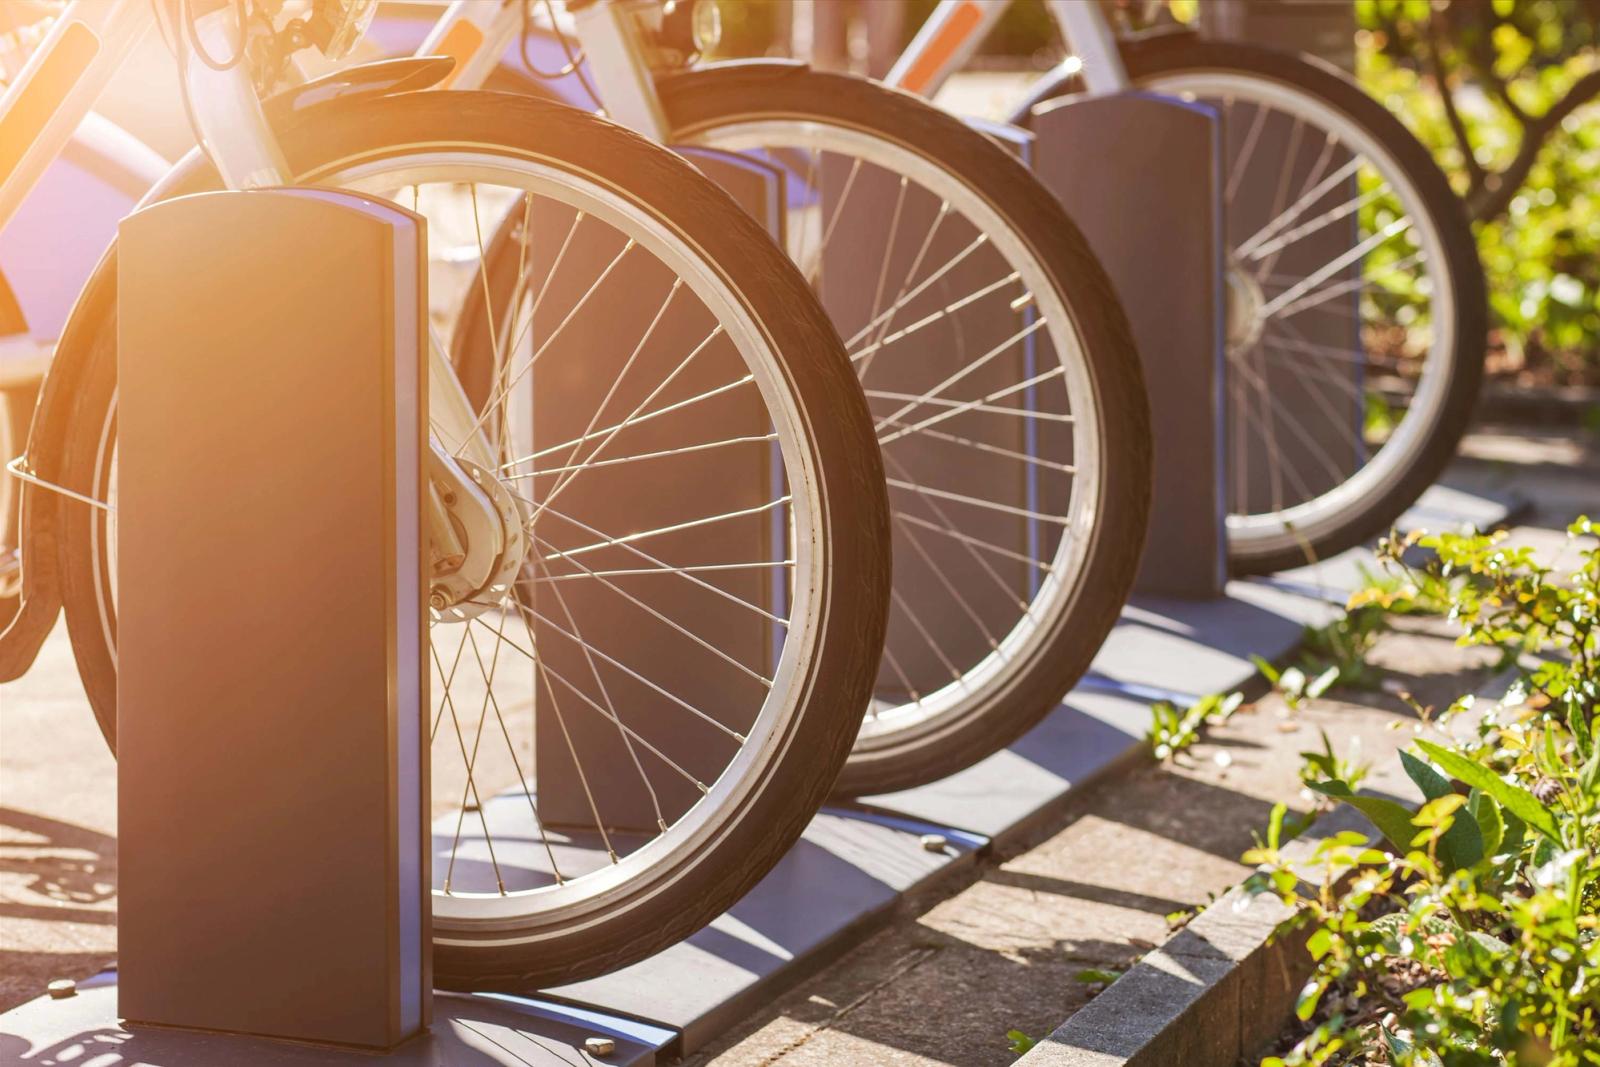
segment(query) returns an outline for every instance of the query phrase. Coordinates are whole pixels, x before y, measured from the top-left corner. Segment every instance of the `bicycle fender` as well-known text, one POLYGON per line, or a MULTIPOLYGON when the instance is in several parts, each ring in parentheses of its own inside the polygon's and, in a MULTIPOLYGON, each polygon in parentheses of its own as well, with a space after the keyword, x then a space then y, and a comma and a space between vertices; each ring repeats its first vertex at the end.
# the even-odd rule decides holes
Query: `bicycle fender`
POLYGON ((277 126, 290 114, 331 100, 362 96, 386 96, 427 89, 444 81, 457 64, 450 56, 422 56, 379 60, 344 68, 319 78, 283 89, 263 101, 263 111, 271 124, 277 126))

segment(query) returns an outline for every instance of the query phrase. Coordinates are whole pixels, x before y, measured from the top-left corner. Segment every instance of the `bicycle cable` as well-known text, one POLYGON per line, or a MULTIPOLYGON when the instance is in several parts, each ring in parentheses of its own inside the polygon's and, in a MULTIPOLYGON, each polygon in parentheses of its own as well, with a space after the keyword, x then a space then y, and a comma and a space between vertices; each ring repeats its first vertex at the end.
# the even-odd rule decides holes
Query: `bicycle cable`
POLYGON ((190 87, 185 71, 190 50, 210 69, 220 72, 233 71, 245 58, 248 47, 248 28, 246 0, 234 0, 233 6, 239 18, 240 47, 228 63, 218 64, 200 44, 191 0, 176 0, 173 5, 157 4, 157 25, 162 37, 178 64, 178 86, 186 117, 195 136, 196 145, 214 168, 216 160, 207 144, 195 110, 190 87), (166 20, 159 15, 165 9, 173 15, 172 35, 169 41, 166 20))
POLYGON ((234 55, 226 61, 218 61, 207 52, 199 37, 197 30, 198 21, 193 11, 193 0, 178 0, 182 21, 178 31, 181 38, 187 30, 188 43, 196 57, 209 68, 220 73, 225 73, 234 69, 244 60, 248 49, 248 13, 246 0, 231 0, 237 16, 239 28, 239 43, 234 55))
POLYGON ((583 68, 585 53, 580 49, 575 52, 560 25, 552 0, 540 0, 550 20, 552 32, 568 61, 564 67, 554 72, 542 70, 532 60, 527 49, 532 26, 531 11, 533 0, 523 0, 522 11, 522 32, 519 42, 520 57, 524 65, 533 76, 541 80, 552 81, 571 75, 576 76, 580 84, 599 112, 604 114, 605 107, 583 68))

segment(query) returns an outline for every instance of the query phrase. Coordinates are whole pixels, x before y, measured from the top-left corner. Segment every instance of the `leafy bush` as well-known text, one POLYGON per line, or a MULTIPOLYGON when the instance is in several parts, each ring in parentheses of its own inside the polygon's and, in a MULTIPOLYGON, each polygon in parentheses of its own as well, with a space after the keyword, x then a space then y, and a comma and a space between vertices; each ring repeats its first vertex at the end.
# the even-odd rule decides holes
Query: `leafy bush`
MULTIPOLYGON (((1600 742, 1600 549, 1582 548, 1571 572, 1558 572, 1498 537, 1446 535, 1419 539, 1438 554, 1425 571, 1402 567, 1394 545, 1386 562, 1406 575, 1403 585, 1447 598, 1447 615, 1460 623, 1462 643, 1495 646, 1521 673, 1508 696, 1487 709, 1465 696, 1439 718, 1447 742, 1419 741, 1400 760, 1425 800, 1416 811, 1389 798, 1356 794, 1348 780, 1316 774, 1336 766, 1329 751, 1307 765, 1312 788, 1362 810, 1383 836, 1376 845, 1353 833, 1337 835, 1316 850, 1326 875, 1312 890, 1279 857, 1277 831, 1245 860, 1266 865, 1251 884, 1303 909, 1295 922, 1312 924, 1308 945, 1317 968, 1298 1000, 1298 1014, 1318 1026, 1287 1055, 1263 1060, 1264 1067, 1372 1062, 1435 1067, 1600 1065, 1600 742)), ((1574 537, 1594 534, 1594 524, 1582 519, 1570 529, 1574 537)))

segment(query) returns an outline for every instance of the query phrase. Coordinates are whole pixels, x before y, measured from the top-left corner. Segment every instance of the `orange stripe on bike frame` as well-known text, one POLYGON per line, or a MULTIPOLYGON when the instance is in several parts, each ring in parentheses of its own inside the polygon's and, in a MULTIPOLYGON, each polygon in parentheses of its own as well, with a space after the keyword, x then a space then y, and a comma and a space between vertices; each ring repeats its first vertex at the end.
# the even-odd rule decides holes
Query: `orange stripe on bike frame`
POLYGON ((957 51, 981 21, 982 15, 979 4, 971 0, 966 0, 955 11, 921 53, 901 80, 899 87, 920 94, 939 71, 957 51))
POLYGON ((88 68, 101 49, 100 41, 85 24, 75 21, 68 24, 42 61, 20 96, 0 119, 0 182, 8 179, 54 115, 63 100, 88 68))
POLYGON ((448 76, 433 87, 439 89, 449 88, 484 42, 484 33, 472 22, 464 18, 456 21, 450 28, 436 50, 438 54, 449 56, 456 61, 448 76))

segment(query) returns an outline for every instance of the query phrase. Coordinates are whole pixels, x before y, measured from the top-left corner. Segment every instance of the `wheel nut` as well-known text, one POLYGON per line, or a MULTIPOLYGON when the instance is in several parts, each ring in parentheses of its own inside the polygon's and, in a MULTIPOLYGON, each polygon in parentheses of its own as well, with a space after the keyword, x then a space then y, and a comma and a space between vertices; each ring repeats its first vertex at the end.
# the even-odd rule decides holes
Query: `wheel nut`
POLYGON ((615 1051, 615 1041, 608 1037, 592 1036, 585 1039, 584 1046, 586 1052, 592 1056, 605 1057, 612 1055, 615 1051))
POLYGON ((47 991, 50 997, 54 999, 65 999, 75 996, 77 991, 75 981, 71 979, 58 979, 48 982, 47 991))

